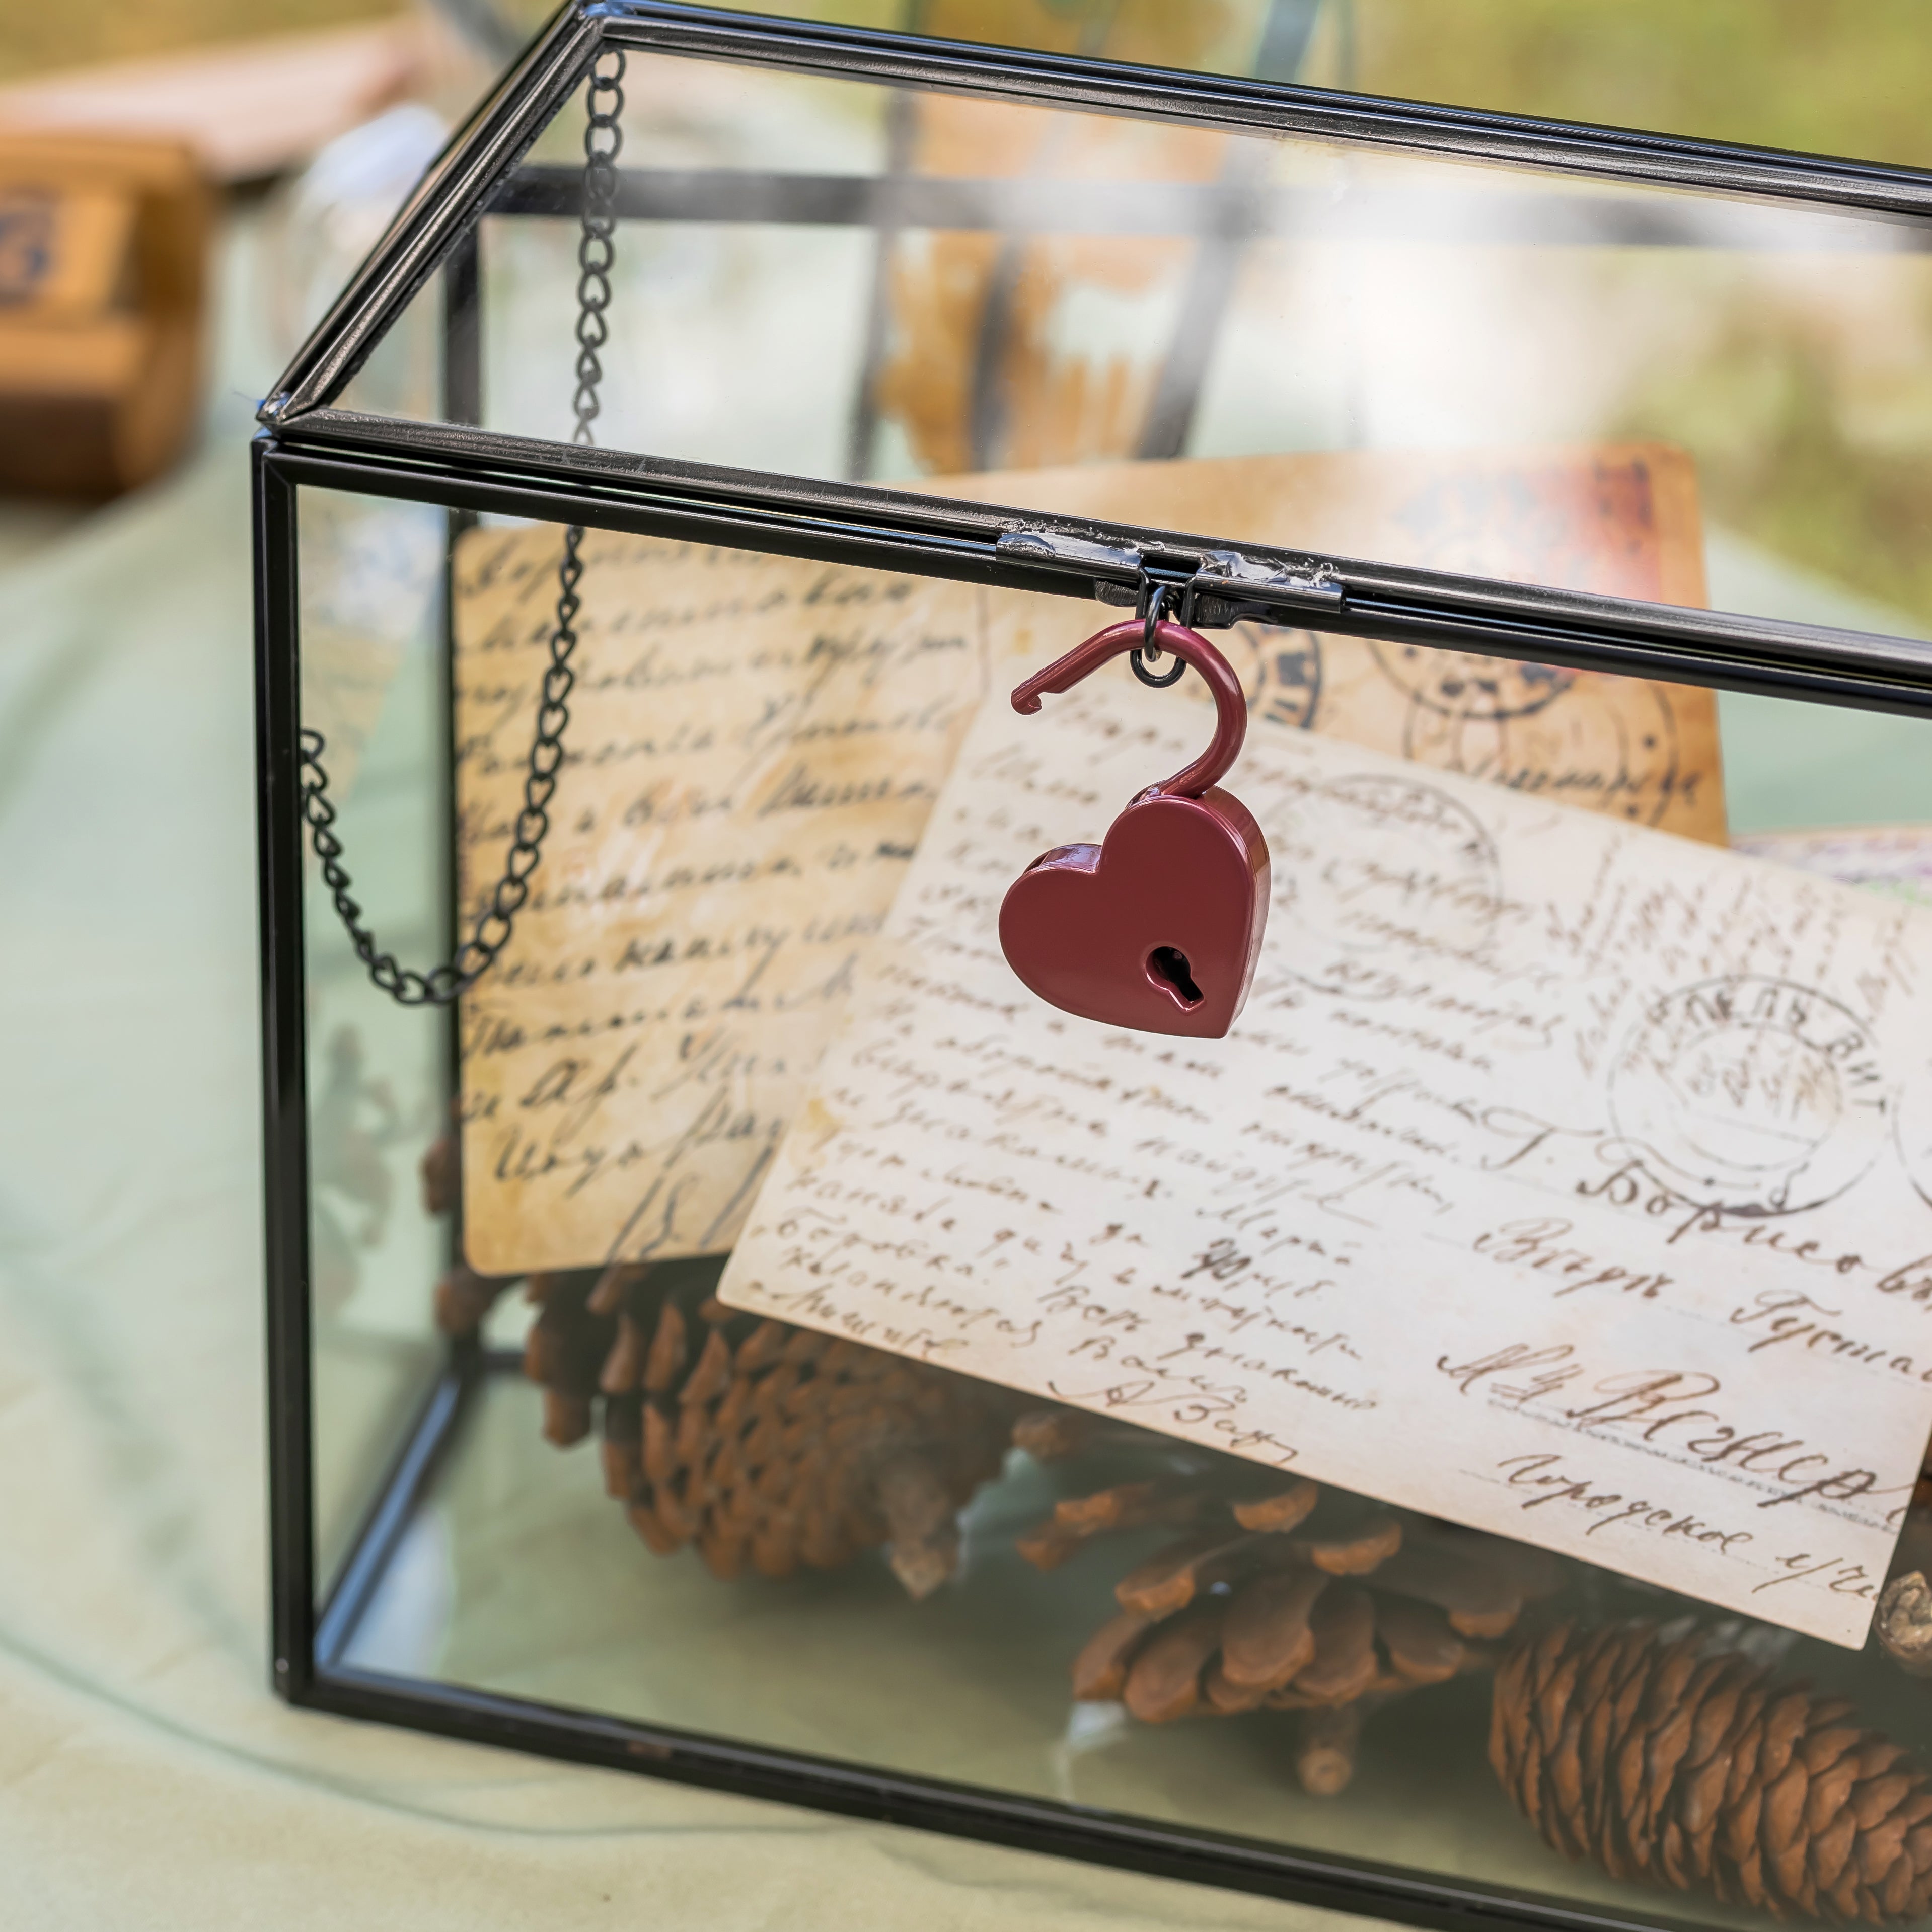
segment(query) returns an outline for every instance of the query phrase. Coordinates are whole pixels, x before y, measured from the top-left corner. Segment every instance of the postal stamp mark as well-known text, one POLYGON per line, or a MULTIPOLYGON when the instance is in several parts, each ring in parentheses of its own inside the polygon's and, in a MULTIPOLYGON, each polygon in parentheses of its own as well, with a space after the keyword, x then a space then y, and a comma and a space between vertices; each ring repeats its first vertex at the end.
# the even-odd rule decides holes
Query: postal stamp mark
POLYGON ((1617 1132, 1644 1148, 1688 1197, 1736 1214, 1785 1214, 1819 1207, 1844 1193, 1870 1168, 1888 1135, 1894 1095, 1870 1030, 1847 1006, 1814 988, 1775 978, 1737 974, 1680 986, 1654 1002, 1627 1035, 1612 1065, 1609 1099, 1617 1132))

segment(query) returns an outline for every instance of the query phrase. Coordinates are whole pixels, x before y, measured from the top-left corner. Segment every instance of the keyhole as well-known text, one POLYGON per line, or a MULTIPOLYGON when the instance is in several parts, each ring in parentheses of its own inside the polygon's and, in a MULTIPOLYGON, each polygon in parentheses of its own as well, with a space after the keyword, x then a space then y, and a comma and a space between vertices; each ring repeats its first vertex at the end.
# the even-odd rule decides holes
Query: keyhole
POLYGON ((1184 1009, 1198 1006, 1204 997, 1192 976, 1190 962, 1185 955, 1177 948, 1166 946, 1155 948, 1148 958, 1147 970, 1154 982, 1170 993, 1184 1009))

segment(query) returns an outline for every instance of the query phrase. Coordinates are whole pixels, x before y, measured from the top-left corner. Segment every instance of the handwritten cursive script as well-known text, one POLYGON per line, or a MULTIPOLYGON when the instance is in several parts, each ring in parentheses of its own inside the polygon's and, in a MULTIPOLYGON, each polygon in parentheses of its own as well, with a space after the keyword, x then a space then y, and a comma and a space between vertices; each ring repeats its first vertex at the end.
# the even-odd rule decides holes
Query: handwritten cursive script
POLYGON ((1904 962, 1932 949, 1932 914, 1646 830, 1298 734, 1254 734, 1229 783, 1264 827, 1274 864, 1268 940, 1246 1012, 1225 1041, 1116 1034, 1041 1006, 1006 970, 994 926, 1005 886, 1043 848, 1101 837, 1114 812, 1189 745, 1189 711, 1116 680, 1084 686, 1030 719, 991 704, 974 725, 800 1124, 779 1150, 720 1291, 732 1304, 782 1316, 1562 1551, 1849 1645, 1861 1642, 1932 1417, 1925 1324, 1932 1221, 1888 1128, 1900 1083, 1932 1079, 1932 1021, 1904 962))

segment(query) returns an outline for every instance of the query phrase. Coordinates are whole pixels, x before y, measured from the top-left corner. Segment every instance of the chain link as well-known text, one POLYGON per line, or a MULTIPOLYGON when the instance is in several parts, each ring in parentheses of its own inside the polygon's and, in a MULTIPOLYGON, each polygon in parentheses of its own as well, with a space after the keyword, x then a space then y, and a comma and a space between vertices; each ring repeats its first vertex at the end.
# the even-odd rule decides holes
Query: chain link
MULTIPOLYGON (((424 973, 401 966, 364 925, 334 830, 335 809, 328 798, 322 734, 306 728, 299 733, 300 803, 326 885, 356 952, 376 986, 404 1006, 448 1005, 485 973, 510 941, 515 917, 525 904, 550 824, 549 812, 562 766, 580 602, 582 526, 566 530, 554 628, 520 810, 504 868, 471 934, 450 961, 424 973)), ((589 77, 578 267, 574 444, 593 444, 610 301, 626 56, 618 50, 600 56, 589 77)))
POLYGON ((1168 688, 1178 681, 1187 668, 1185 662, 1177 656, 1172 666, 1165 673, 1157 673, 1152 668, 1162 654, 1157 635, 1168 594, 1168 586, 1156 583, 1151 586, 1144 620, 1143 641, 1130 654, 1130 667, 1136 680, 1153 689, 1168 688))

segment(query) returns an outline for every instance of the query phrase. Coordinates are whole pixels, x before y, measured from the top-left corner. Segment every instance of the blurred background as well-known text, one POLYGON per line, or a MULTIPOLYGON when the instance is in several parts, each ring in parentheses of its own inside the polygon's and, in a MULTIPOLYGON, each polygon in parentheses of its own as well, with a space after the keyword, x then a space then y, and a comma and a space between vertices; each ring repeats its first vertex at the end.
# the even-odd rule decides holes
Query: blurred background
MULTIPOLYGON (((85 1906, 36 1924, 156 1923, 154 1864, 196 1926, 236 1916, 218 1882, 235 1786, 190 1825, 164 1756, 152 1857, 100 1858, 100 1792, 74 1735, 106 1736, 133 1791, 158 1734, 211 1745, 222 1779, 314 1766, 396 1806, 556 1832, 572 1897, 599 1824, 617 1880, 659 1886, 669 1850, 638 1859, 624 1832, 674 1799, 494 1760, 455 1776, 427 1747, 301 1724, 262 1694, 260 1168, 248 444, 258 403, 448 136, 548 11, 536 0, 124 0, 116 8, 0 7, 0 1034, 10 1044, 0 1156, 0 1678, 34 1859, 85 1906)), ((1670 523, 1690 561, 1643 594, 1909 635, 1932 634, 1932 261, 1912 227, 1802 212, 640 58, 627 75, 626 159, 662 199, 622 227, 602 441, 680 457, 970 490, 1011 503, 1074 500, 1099 466, 1180 474, 1194 457, 1409 466, 1384 527, 1447 566, 1574 578, 1564 531, 1642 520, 1606 478, 1688 478, 1670 523), (853 189, 844 223, 760 219, 756 197, 797 178, 853 189), (1239 232, 1132 218, 1154 208, 1241 212, 1239 232), (923 224, 880 220, 880 182, 918 189, 923 224), (970 201, 978 226, 934 218, 970 201)), ((1923 0, 796 0, 820 18, 1932 166, 1923 0)), ((413 961, 433 942, 430 790, 446 527, 440 514, 314 494, 302 508, 304 669, 332 668, 331 770, 357 782, 354 848, 379 929, 413 961)), ((438 1065, 394 1045, 394 1009, 346 1029, 330 1003, 374 999, 344 951, 333 980, 316 973, 317 1269, 332 1426, 376 1466, 399 1346, 434 1358, 425 1301, 441 1234, 411 1210, 415 1154, 441 1118, 438 1065)), ((1928 888, 1921 724, 1726 698, 1720 707, 1732 831, 1913 824, 1880 856, 1928 888)), ((545 437, 569 434, 577 225, 556 210, 484 222, 482 422, 545 437)), ((440 1863, 410 1841, 385 1866, 309 1806, 291 1826, 275 1791, 237 1828, 315 1866, 316 1910, 338 1918, 344 1864, 422 1886, 417 1923, 482 1924, 506 1857, 478 1833, 440 1863)), ((401 317, 346 400, 394 416, 446 415, 438 289, 401 317)), ((565 185, 581 164, 582 103, 571 103, 532 157, 565 185)), ((1341 512, 1312 483, 1257 534, 1292 545, 1341 512)), ((324 1517, 351 1521, 368 1468, 346 1455, 322 1472, 324 1517)), ((693 1898, 715 1883, 717 1852, 689 1853, 693 1898)), ((1151 500, 1128 477, 1109 514, 1151 500)))
MULTIPOLYGON (((669 166, 1238 182, 1264 176, 1329 206, 1250 247, 1219 285, 1190 275, 1180 244, 1079 236, 1019 249, 986 234, 901 238, 882 272, 855 232, 643 229, 626 251, 633 320, 612 385, 608 441, 764 467, 888 479, 1125 458, 1284 451, 1670 441, 1693 455, 1710 552, 1712 602, 1766 614, 1895 630, 1932 624, 1932 284, 1915 232, 1881 224, 1820 223, 1736 203, 1681 207, 1658 233, 1525 232, 1489 214, 1460 236, 1400 206, 1474 206, 1483 172, 1301 148, 1262 161, 1187 130, 1153 134, 1128 154, 1106 129, 1088 139, 1072 118, 924 104, 915 122, 876 92, 712 71, 688 86, 634 75, 632 156, 669 166), (1212 356, 1179 374, 1174 346, 1206 341, 1200 310, 1219 286, 1212 356)), ((550 10, 532 0, 146 0, 118 10, 10 9, 0 22, 0 140, 184 144, 212 192, 207 298, 199 302, 202 376, 176 362, 106 363, 95 380, 177 396, 259 397, 449 128, 550 10)), ((790 10, 840 21, 1924 164, 1932 57, 1915 0, 804 0, 790 10)), ((537 434, 565 428, 572 239, 568 221, 514 224, 498 250, 485 420, 537 434)), ((164 472, 194 439, 194 418, 116 431, 126 446, 83 473, 0 475, 0 558, 37 548, 94 502, 164 472)), ((408 415, 436 413, 436 345, 430 316, 400 333, 354 399, 408 415)), ((6 295, 9 226, 0 182, 0 392, 16 336, 29 320, 6 295)), ((566 116, 539 154, 567 163, 579 123, 566 116)), ((98 301, 124 306, 129 280, 106 271, 98 301)))

